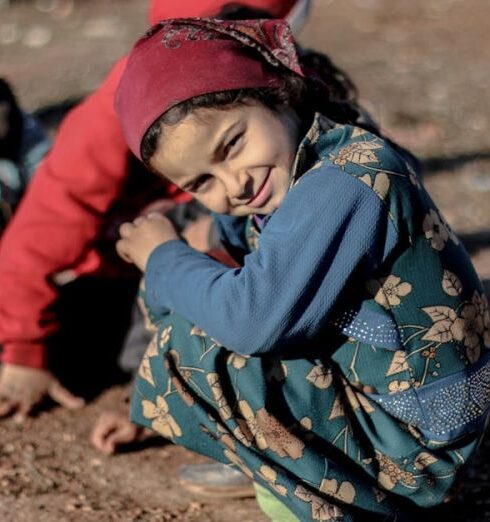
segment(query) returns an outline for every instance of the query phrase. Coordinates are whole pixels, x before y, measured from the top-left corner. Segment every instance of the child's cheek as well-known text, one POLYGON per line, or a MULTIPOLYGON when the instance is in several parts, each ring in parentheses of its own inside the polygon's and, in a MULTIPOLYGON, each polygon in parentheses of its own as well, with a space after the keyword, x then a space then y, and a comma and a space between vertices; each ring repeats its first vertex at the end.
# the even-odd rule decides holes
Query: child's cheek
POLYGON ((195 199, 196 199, 207 208, 213 212, 221 214, 226 214, 230 212, 230 208, 225 199, 224 199, 212 194, 206 195, 195 195, 195 199))

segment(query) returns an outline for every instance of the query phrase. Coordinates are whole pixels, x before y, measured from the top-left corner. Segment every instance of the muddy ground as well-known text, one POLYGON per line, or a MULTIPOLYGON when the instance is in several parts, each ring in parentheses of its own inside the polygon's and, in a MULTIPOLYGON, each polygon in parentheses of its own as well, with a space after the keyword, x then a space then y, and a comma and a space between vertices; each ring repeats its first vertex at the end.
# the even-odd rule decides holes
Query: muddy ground
MULTIPOLYGON (((423 162, 427 187, 453 227, 465 241, 480 274, 489 289, 490 271, 490 82, 490 41, 488 35, 490 1, 482 0, 316 0, 310 20, 299 38, 303 43, 329 53, 355 79, 365 104, 390 135, 417 154, 423 162)), ((8 421, 0 422, 0 520, 8 522, 33 521, 158 521, 169 520, 224 522, 232 519, 242 521, 265 521, 253 500, 219 503, 196 498, 183 492, 177 481, 178 466, 200 458, 180 448, 165 444, 132 448, 136 450, 108 458, 97 453, 88 442, 89 429, 100 412, 118 406, 124 393, 121 387, 110 388, 77 414, 56 408, 41 414, 24 426, 8 421)), ((0 74, 12 82, 24 107, 33 111, 83 96, 96 87, 113 61, 128 49, 131 42, 145 28, 145 0, 58 0, 14 1, 0 0, 0 74)), ((457 505, 440 519, 477 522, 490 521, 490 441, 484 442, 457 505)))

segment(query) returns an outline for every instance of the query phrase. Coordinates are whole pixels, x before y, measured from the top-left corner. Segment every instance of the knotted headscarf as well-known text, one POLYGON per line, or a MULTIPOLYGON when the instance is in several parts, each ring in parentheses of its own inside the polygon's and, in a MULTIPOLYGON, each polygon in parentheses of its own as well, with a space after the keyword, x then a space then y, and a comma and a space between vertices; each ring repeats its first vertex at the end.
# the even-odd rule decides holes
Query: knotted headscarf
POLYGON ((249 88, 272 87, 278 84, 278 72, 286 70, 302 75, 291 31, 286 22, 278 20, 225 21, 213 19, 189 18, 168 20, 159 23, 135 44, 129 56, 128 62, 117 89, 115 107, 127 142, 132 152, 141 159, 140 149, 142 140, 149 127, 165 112, 182 101, 208 93, 249 88))

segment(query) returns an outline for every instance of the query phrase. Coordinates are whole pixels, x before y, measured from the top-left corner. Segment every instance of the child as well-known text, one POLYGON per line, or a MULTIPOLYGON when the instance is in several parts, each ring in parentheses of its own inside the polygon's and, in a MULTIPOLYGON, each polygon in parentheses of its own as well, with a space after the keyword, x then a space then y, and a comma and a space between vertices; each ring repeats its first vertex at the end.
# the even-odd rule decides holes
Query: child
POLYGON ((287 24, 274 20, 231 22, 208 19, 179 19, 160 23, 134 46, 116 94, 116 109, 129 147, 145 164, 191 194, 213 212, 226 244, 243 266, 232 270, 185 245, 166 218, 156 214, 120 226, 119 254, 145 272, 146 303, 157 330, 141 364, 132 401, 132 420, 180 444, 240 469, 291 511, 269 513, 275 520, 413 520, 414 514, 448 500, 460 471, 479 443, 490 401, 490 317, 481 285, 463 248, 419 182, 411 157, 376 133, 351 124, 357 118, 355 107, 337 102, 330 85, 320 83, 300 65, 287 24))
POLYGON ((38 122, 30 115, 21 110, 9 85, 4 79, 0 78, 0 236, 13 214, 35 169, 48 150, 50 143, 38 122))
MULTIPOLYGON (((142 168, 129 152, 121 133, 113 107, 115 89, 126 60, 124 56, 116 63, 99 88, 69 113, 58 130, 53 148, 36 170, 33 181, 11 221, 12 201, 17 202, 20 192, 10 186, 10 180, 17 184, 17 170, 12 177, 12 164, 8 164, 7 178, 1 179, 2 207, 0 214, 10 220, 0 243, 0 287, 3 297, 0 301, 0 417, 7 415, 26 416, 48 396, 63 407, 79 407, 84 402, 74 396, 56 379, 55 374, 73 392, 93 396, 117 377, 115 365, 116 354, 120 349, 134 295, 127 282, 132 279, 137 284, 136 271, 128 271, 115 256, 114 246, 118 225, 139 214, 145 207, 161 197, 170 203, 188 202, 191 198, 164 181, 142 173, 142 168), (82 368, 90 369, 92 378, 88 383, 82 368), (99 361, 94 368, 93 357, 99 361), (103 332, 111 332, 106 339, 103 332)), ((222 9, 233 10, 226 0, 182 0, 178 2, 149 0, 149 19, 153 22, 178 16, 212 16, 222 9)), ((244 5, 268 10, 276 16, 288 16, 300 24, 302 11, 307 8, 308 0, 242 0, 244 5)), ((23 165, 33 169, 33 160, 41 158, 38 147, 23 165)), ((0 96, 0 134, 4 112, 0 96)))

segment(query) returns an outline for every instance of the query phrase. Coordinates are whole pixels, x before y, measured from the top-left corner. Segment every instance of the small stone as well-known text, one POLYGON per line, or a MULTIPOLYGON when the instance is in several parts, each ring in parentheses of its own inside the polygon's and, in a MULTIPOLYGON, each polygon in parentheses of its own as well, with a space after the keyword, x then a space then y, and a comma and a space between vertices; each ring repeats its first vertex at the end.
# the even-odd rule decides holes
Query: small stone
POLYGON ((52 32, 49 28, 42 26, 36 26, 27 31, 23 39, 23 44, 28 47, 33 48, 40 48, 45 46, 51 41, 52 37, 52 32))
POLYGON ((18 25, 14 23, 5 23, 0 25, 0 45, 10 45, 18 41, 21 36, 21 32, 18 25))
POLYGON ((10 443, 4 445, 3 450, 4 453, 10 454, 14 452, 15 451, 15 447, 14 444, 10 443))
POLYGON ((102 17, 87 21, 84 28, 82 32, 85 37, 91 39, 102 39, 115 38, 120 30, 120 25, 116 18, 110 17, 102 17))

